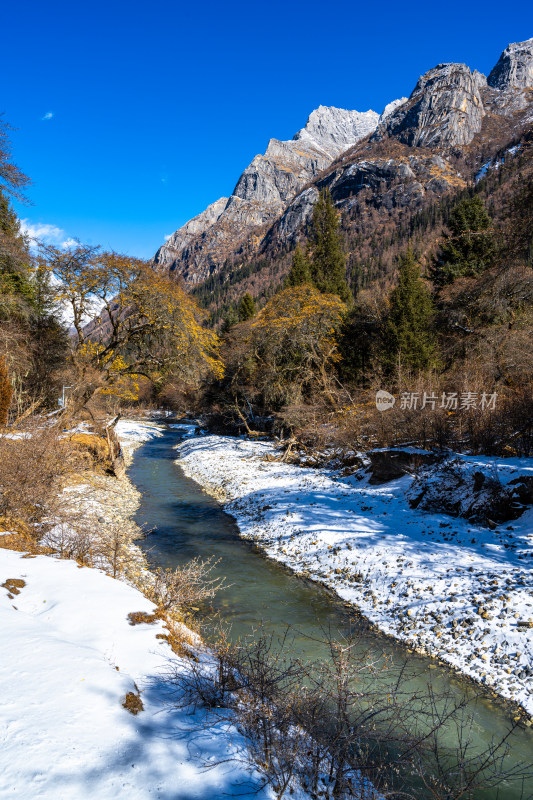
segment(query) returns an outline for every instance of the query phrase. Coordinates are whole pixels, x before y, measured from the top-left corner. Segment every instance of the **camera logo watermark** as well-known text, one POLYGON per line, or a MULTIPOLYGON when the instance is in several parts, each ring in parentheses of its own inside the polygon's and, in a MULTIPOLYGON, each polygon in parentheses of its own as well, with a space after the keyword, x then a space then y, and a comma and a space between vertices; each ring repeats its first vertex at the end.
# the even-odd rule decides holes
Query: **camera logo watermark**
MULTIPOLYGON (((437 394, 430 392, 401 392, 399 408, 403 410, 422 410, 428 408, 432 410, 439 408, 449 411, 466 410, 477 410, 482 411, 495 410, 498 393, 474 392, 467 391, 462 393, 452 392, 444 392, 437 394)), ((378 410, 383 412, 393 408, 397 398, 385 390, 378 390, 376 394, 376 406, 378 410)))

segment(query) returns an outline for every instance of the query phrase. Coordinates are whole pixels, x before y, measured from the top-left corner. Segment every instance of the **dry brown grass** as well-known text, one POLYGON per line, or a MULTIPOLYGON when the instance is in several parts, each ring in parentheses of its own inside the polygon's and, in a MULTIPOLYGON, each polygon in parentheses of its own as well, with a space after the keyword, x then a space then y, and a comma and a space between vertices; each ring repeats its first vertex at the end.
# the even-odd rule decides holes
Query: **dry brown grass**
POLYGON ((166 641, 174 653, 180 657, 189 659, 198 663, 198 657, 196 654, 199 642, 198 637, 195 633, 182 624, 177 623, 165 616, 165 623, 168 633, 164 634, 157 634, 156 638, 166 641))
POLYGON ((13 597, 11 596, 20 594, 20 589, 25 587, 26 583, 23 579, 15 578, 9 578, 0 586, 8 591, 8 596, 13 597))
POLYGON ((130 625, 133 626, 141 624, 152 624, 156 622, 160 617, 156 614, 150 614, 146 612, 130 612, 127 616, 130 625))
POLYGON ((132 714, 135 715, 144 709, 144 706, 140 697, 139 691, 137 688, 137 693, 133 692, 129 692, 127 693, 122 706, 132 714))
POLYGON ((77 432, 70 436, 68 440, 75 451, 81 455, 87 462, 87 466, 99 468, 108 471, 112 469, 112 463, 109 450, 109 446, 106 438, 93 433, 77 432))

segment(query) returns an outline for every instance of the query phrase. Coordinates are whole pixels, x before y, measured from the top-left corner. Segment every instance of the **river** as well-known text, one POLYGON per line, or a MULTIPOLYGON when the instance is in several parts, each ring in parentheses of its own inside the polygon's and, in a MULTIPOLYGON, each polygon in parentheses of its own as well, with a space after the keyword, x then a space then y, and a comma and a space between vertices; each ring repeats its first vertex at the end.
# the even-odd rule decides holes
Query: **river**
MULTIPOLYGON (((238 529, 232 517, 225 513, 219 503, 204 492, 199 485, 185 476, 176 461, 176 447, 183 435, 179 430, 167 429, 162 436, 144 444, 135 453, 127 476, 143 496, 135 519, 137 524, 152 532, 139 542, 152 566, 174 567, 193 557, 213 558, 217 561, 212 577, 224 576, 227 586, 218 593, 214 601, 214 609, 221 620, 230 625, 232 639, 244 638, 260 627, 282 639, 290 625, 292 653, 309 662, 330 657, 324 634, 329 631, 336 639, 348 635, 356 623, 354 612, 333 595, 318 585, 300 578, 262 555, 254 546, 240 538, 238 529)), ((378 661, 384 657, 399 664, 409 659, 409 690, 424 690, 429 681, 437 694, 446 691, 459 701, 466 695, 472 702, 473 727, 471 733, 475 745, 480 748, 505 735, 509 728, 509 714, 503 706, 486 698, 480 698, 468 682, 460 680, 454 672, 433 660, 412 654, 403 646, 365 626, 358 636, 358 647, 378 661)), ((510 752, 506 759, 508 765, 533 761, 533 730, 521 726, 512 734, 510 752)), ((533 797, 533 778, 524 787, 521 781, 508 782, 497 790, 483 790, 478 793, 479 800, 515 800, 533 797)), ((442 735, 443 746, 453 745, 454 732, 448 731, 442 735)), ((375 681, 377 677, 369 675, 367 680, 375 681)))

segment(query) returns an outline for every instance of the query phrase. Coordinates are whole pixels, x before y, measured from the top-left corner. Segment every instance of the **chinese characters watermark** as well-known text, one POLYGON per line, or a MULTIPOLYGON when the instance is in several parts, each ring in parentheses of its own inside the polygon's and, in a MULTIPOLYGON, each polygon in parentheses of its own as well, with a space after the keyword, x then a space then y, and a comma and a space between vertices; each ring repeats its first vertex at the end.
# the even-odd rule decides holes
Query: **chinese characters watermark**
MULTIPOLYGON (((484 411, 489 410, 495 410, 498 394, 494 393, 464 391, 460 393, 456 392, 442 392, 438 394, 424 391, 425 392, 402 392, 399 399, 399 408, 405 410, 442 409, 447 411, 474 410, 484 411)), ((376 394, 376 406, 379 411, 386 411, 393 407, 396 401, 395 397, 385 390, 379 390, 376 394)))

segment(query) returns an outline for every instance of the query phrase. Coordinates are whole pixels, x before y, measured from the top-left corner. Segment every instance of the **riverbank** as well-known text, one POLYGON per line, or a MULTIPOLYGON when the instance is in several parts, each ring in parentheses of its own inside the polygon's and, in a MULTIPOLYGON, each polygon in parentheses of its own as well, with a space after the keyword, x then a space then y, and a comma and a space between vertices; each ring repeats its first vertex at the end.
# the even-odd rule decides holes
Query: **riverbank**
MULTIPOLYGON (((143 552, 133 541, 141 533, 132 519, 141 497, 127 479, 89 472, 71 476, 65 491, 83 531, 72 524, 51 532, 56 545, 90 547, 94 558, 106 558, 101 546, 107 535, 120 530, 120 581, 101 570, 52 554, 35 554, 0 548, 0 630, 3 647, 0 663, 0 727, 5 733, 0 755, 0 795, 7 800, 55 800, 59 797, 74 800, 110 800, 147 800, 235 795, 272 800, 272 791, 262 788, 262 778, 238 761, 245 743, 236 730, 224 722, 204 716, 204 711, 176 708, 167 676, 186 675, 192 661, 177 655, 170 647, 165 620, 155 616, 156 607, 137 587, 150 580, 143 552)), ((120 421, 118 429, 127 463, 136 448, 162 432, 156 424, 120 421)))
MULTIPOLYGON (((527 560, 531 547, 533 512, 529 510, 511 524, 490 529, 457 517, 412 509, 407 499, 414 480, 409 475, 380 485, 371 485, 363 472, 344 477, 334 471, 310 469, 265 460, 277 454, 271 444, 217 436, 188 439, 178 447, 179 463, 185 473, 223 503, 226 511, 234 516, 244 537, 257 543, 268 556, 285 564, 299 574, 322 583, 355 607, 383 632, 404 642, 419 652, 438 657, 478 683, 522 707, 529 716, 533 715, 533 630, 528 627, 533 614, 532 571, 527 560)), ((532 465, 478 458, 478 469, 533 471, 532 465)))

